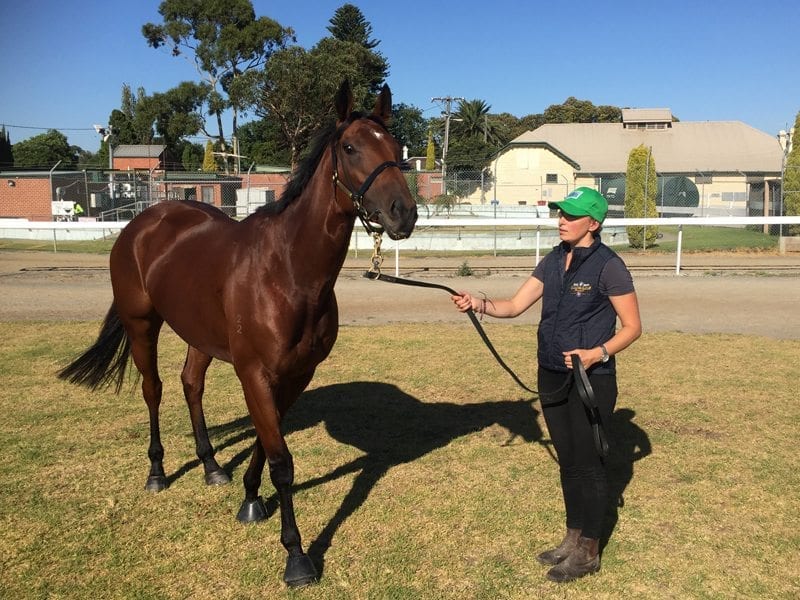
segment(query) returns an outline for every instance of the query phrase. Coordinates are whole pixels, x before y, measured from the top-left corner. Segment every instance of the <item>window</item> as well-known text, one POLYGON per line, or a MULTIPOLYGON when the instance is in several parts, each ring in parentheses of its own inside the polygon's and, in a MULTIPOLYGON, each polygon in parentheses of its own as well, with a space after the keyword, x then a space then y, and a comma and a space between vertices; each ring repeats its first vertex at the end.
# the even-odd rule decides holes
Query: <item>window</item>
POLYGON ((201 186, 201 194, 202 202, 210 204, 214 204, 214 190, 213 186, 201 186))
POLYGON ((555 174, 550 173, 546 174, 546 183, 549 184, 557 184, 558 182, 558 175, 556 174, 555 174))

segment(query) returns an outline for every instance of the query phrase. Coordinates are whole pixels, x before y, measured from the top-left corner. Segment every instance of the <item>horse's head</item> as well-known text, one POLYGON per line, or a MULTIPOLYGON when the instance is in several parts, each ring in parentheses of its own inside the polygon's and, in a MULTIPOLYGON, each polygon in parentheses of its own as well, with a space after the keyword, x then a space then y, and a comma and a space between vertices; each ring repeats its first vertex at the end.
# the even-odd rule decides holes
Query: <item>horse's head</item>
POLYGON ((339 187, 351 198, 362 221, 369 229, 373 224, 382 227, 392 239, 403 239, 411 236, 417 217, 417 208, 400 167, 401 151, 398 143, 385 127, 391 116, 391 92, 385 84, 376 101, 373 112, 368 116, 352 112, 353 100, 349 84, 345 81, 337 93, 335 102, 338 118, 338 134, 333 143, 334 179, 339 187))

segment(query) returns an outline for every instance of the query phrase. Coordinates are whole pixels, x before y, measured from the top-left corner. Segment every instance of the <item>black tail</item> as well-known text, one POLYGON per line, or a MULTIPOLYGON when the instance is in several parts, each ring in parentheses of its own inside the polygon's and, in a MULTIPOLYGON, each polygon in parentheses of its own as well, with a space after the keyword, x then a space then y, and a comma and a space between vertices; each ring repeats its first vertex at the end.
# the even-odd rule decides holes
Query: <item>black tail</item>
POLYGON ((106 316, 101 330, 95 343, 69 365, 58 373, 58 377, 76 384, 85 385, 94 390, 99 387, 115 382, 116 393, 120 392, 130 353, 130 342, 113 303, 106 316))

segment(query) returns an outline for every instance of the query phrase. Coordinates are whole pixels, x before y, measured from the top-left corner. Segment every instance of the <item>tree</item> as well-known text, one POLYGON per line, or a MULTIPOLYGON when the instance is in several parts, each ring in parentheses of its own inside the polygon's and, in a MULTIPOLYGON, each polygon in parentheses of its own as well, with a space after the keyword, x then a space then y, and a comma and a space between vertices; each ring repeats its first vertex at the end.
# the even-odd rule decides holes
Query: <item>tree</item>
POLYGON ((611 106, 596 106, 591 102, 587 100, 580 100, 574 97, 569 97, 563 104, 557 105, 550 105, 544 112, 543 116, 546 123, 583 123, 606 122, 621 122, 621 109, 611 106))
POLYGON ((533 130, 545 123, 542 114, 534 115, 529 115, 519 118, 509 113, 501 113, 488 116, 497 134, 500 147, 501 147, 525 132, 533 130))
POLYGON ((173 57, 187 53, 193 58, 197 71, 207 84, 205 101, 209 114, 216 119, 218 140, 223 150, 227 148, 222 118, 223 111, 232 109, 232 134, 237 135, 239 113, 247 105, 237 93, 238 88, 232 83, 246 72, 263 66, 275 50, 294 40, 293 31, 266 17, 256 18, 251 0, 164 0, 159 7, 159 14, 164 18, 161 24, 146 23, 141 30, 149 46, 157 49, 163 46, 171 47, 173 57))
POLYGON ((374 49, 380 42, 369 37, 372 35, 372 26, 365 18, 363 14, 359 8, 351 4, 345 4, 336 10, 333 16, 330 20, 327 29, 333 38, 343 41, 351 42, 359 44, 368 49, 374 49))
POLYGON ((211 139, 206 142, 202 166, 202 171, 208 173, 212 173, 217 172, 217 165, 216 160, 214 156, 213 145, 211 139))
POLYGON ((426 154, 426 158, 425 169, 428 171, 433 171, 435 168, 435 147, 433 137, 433 131, 432 127, 429 127, 428 132, 428 136, 426 154))
POLYGON ((481 178, 479 173, 489 165, 492 156, 501 143, 499 133, 490 122, 489 117, 490 106, 482 100, 461 101, 453 115, 447 159, 448 180, 453 179, 453 186, 448 185, 448 189, 452 189, 458 197, 467 195, 473 191, 481 178), (470 171, 466 178, 455 175, 460 171, 470 171))
POLYGON ((372 27, 359 8, 351 4, 345 4, 336 10, 327 27, 332 39, 357 45, 366 50, 360 54, 362 76, 368 85, 369 94, 363 98, 362 110, 368 111, 372 107, 375 95, 379 92, 388 75, 388 63, 383 55, 374 49, 380 44, 379 40, 371 39, 372 27))
MULTIPOLYGON (((208 88, 208 85, 191 82, 182 82, 177 86, 163 93, 158 93, 146 99, 141 109, 147 116, 142 119, 153 119, 156 132, 168 149, 179 157, 180 154, 176 152, 178 144, 186 137, 195 135, 204 130, 202 117, 200 113, 204 96, 208 88)), ((225 148, 224 140, 220 145, 225 148)))
POLYGON ((425 153, 428 125, 422 114, 422 110, 416 107, 402 103, 393 105, 392 112, 392 119, 388 126, 389 130, 401 146, 406 146, 410 156, 419 156, 425 153))
POLYGON ((195 172, 201 170, 204 157, 204 150, 203 146, 189 142, 184 141, 179 144, 180 151, 181 163, 184 170, 188 172, 195 172))
POLYGON ((458 108, 454 114, 451 134, 454 138, 463 137, 479 137, 492 146, 498 146, 500 142, 500 135, 489 118, 489 111, 491 107, 485 101, 478 99, 460 102, 458 108))
POLYGON ((469 136, 461 138, 451 138, 451 140, 446 159, 448 176, 451 172, 462 171, 466 171, 479 172, 491 162, 491 158, 494 153, 495 149, 484 141, 480 136, 469 136))
POLYGON ((343 79, 349 79, 356 105, 362 105, 371 85, 365 78, 363 69, 364 55, 370 51, 357 44, 324 37, 310 52, 296 45, 273 54, 265 69, 261 72, 252 72, 241 78, 237 84, 246 86, 256 115, 274 122, 279 133, 279 143, 288 149, 292 168, 296 165, 314 133, 327 121, 333 118, 333 106, 331 101, 343 79))
POLYGON ((247 163, 254 163, 264 165, 285 166, 291 164, 291 158, 285 144, 281 140, 280 132, 274 119, 265 118, 242 124, 239 128, 238 135, 240 153, 246 157, 247 163))
MULTIPOLYGON (((793 216, 800 215, 800 145, 794 137, 800 132, 800 112, 798 112, 792 132, 792 148, 786 158, 782 186, 784 213, 788 216, 793 216)), ((789 225, 788 230, 791 235, 800 235, 800 225, 789 225)))
POLYGON ((77 170, 100 170, 106 168, 108 164, 107 154, 104 158, 99 153, 94 153, 86 150, 80 149, 78 155, 78 162, 76 166, 77 170))
MULTIPOLYGON (((658 188, 655 164, 652 154, 651 149, 642 144, 630 151, 627 167, 625 186, 625 216, 629 218, 651 218, 657 216, 656 199, 658 188)), ((641 248, 653 245, 658 237, 658 227, 628 226, 627 231, 630 246, 634 248, 641 248)))
POLYGON ((18 168, 43 169, 50 169, 60 162, 59 167, 63 169, 75 168, 78 162, 80 147, 70 146, 65 135, 56 130, 52 129, 44 133, 19 142, 13 146, 14 166, 18 168))
POLYGON ((155 117, 153 111, 149 109, 152 101, 147 95, 143 87, 139 87, 134 95, 129 84, 123 84, 122 88, 120 110, 112 112, 109 123, 116 132, 115 137, 119 144, 153 144, 155 117))
POLYGON ((0 168, 8 168, 13 167, 14 163, 12 145, 10 141, 10 136, 4 125, 0 129, 0 168))

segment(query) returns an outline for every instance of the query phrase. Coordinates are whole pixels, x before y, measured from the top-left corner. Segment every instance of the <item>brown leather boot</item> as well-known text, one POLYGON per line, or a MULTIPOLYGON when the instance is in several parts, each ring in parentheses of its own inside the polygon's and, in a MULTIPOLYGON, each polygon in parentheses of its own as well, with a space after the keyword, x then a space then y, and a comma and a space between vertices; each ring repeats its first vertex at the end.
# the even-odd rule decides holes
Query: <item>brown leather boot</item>
POLYGON ((562 541, 558 547, 543 552, 537 556, 537 560, 542 564, 551 566, 556 565, 564 561, 571 552, 575 549, 581 530, 568 528, 562 541))
POLYGON ((552 581, 559 582, 568 582, 598 571, 600 567, 599 544, 599 540, 595 538, 588 538, 579 536, 575 550, 567 556, 565 560, 548 571, 547 578, 552 581))

